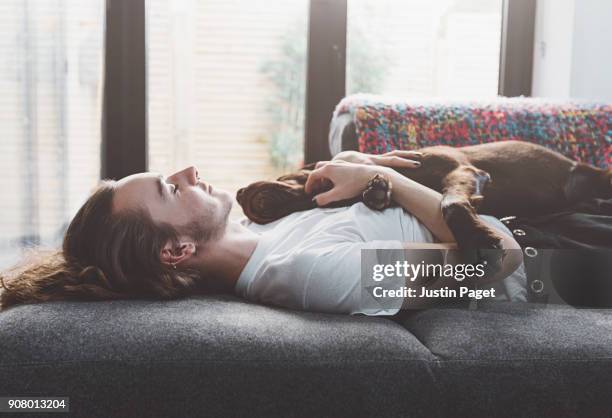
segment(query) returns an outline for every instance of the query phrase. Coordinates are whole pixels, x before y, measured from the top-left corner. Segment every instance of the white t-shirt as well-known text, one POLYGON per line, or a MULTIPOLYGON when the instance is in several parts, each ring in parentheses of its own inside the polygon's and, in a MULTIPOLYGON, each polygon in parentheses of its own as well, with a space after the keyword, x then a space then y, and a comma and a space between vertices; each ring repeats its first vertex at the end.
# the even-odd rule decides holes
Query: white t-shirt
MULTIPOLYGON (((373 211, 362 203, 357 203, 349 207, 333 208, 320 208, 294 213, 267 225, 256 224, 245 218, 240 222, 251 230, 261 234, 258 244, 240 275, 235 287, 235 293, 254 302, 301 310, 332 313, 376 315, 394 315, 400 310, 401 302, 395 308, 367 309, 361 308, 361 249, 403 249, 402 242, 435 242, 433 235, 418 219, 399 207, 389 208, 382 211, 373 211)), ((526 300, 526 281, 523 266, 497 286, 497 299, 508 300, 526 300)), ((482 219, 490 225, 510 234, 509 230, 495 217, 480 215, 482 219)))

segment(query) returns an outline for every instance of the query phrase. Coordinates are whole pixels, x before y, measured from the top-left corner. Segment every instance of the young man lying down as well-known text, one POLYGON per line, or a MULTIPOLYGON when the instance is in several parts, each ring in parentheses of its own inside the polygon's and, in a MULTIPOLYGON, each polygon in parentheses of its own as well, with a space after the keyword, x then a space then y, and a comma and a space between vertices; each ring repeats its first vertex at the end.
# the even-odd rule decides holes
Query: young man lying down
MULTIPOLYGON (((387 175, 393 185, 391 198, 401 206, 374 212, 362 203, 340 208, 320 208, 294 213, 267 225, 260 225, 245 221, 229 221, 228 217, 234 201, 233 196, 200 179, 196 167, 190 167, 166 177, 153 173, 134 174, 118 181, 104 180, 79 210, 67 229, 61 251, 40 253, 16 268, 2 274, 1 307, 54 300, 94 300, 140 298, 168 299, 199 293, 233 293, 253 301, 293 309, 346 314, 394 315, 400 307, 374 309, 363 307, 361 301, 361 249, 431 249, 431 261, 454 265, 462 263, 462 255, 456 248, 453 235, 443 220, 440 208, 441 197, 439 193, 401 175, 390 167, 412 167, 418 164, 408 158, 363 156, 364 165, 335 159, 320 165, 310 176, 305 189, 310 190, 323 180, 333 183, 332 189, 315 197, 318 207, 362 193, 371 178, 378 173, 387 175)), ((502 263, 485 281, 492 286, 511 276, 522 262, 521 251, 507 251, 502 263)), ((501 232, 503 250, 521 249, 502 223, 493 217, 482 216, 483 220, 501 232)), ((439 278, 427 284, 428 291, 459 291, 461 281, 439 278)), ((401 308, 426 307, 439 303, 441 298, 404 299, 401 308)), ((416 263, 425 261, 420 258, 408 261, 416 263)))

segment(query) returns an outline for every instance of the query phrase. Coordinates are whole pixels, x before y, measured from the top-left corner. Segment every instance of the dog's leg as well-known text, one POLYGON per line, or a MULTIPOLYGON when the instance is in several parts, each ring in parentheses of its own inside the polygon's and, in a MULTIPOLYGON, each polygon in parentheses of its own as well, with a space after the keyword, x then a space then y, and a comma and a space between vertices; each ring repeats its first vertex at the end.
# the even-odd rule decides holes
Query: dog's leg
MULTIPOLYGON (((305 183, 311 171, 306 167, 299 172, 281 176, 275 181, 262 181, 253 183, 237 192, 236 199, 249 219, 258 224, 266 224, 277 220, 292 213, 317 208, 317 204, 312 200, 314 195, 327 191, 333 186, 331 182, 325 181, 314 185, 312 194, 305 194, 305 183)), ((359 201, 358 197, 333 202, 324 207, 338 207, 349 206, 359 201)))
POLYGON ((481 202, 484 189, 490 180, 489 174, 472 166, 462 165, 448 174, 443 181, 443 196, 441 206, 444 218, 467 262, 477 264, 486 264, 485 270, 488 276, 500 270, 504 255, 501 244, 502 237, 493 229, 480 220, 473 205, 481 202))
POLYGON ((272 222, 292 213, 310 209, 317 207, 316 203, 304 192, 304 185, 308 175, 307 171, 280 177, 277 181, 263 181, 254 183, 237 191, 236 199, 242 207, 245 214, 250 220, 260 224, 266 224, 272 222))

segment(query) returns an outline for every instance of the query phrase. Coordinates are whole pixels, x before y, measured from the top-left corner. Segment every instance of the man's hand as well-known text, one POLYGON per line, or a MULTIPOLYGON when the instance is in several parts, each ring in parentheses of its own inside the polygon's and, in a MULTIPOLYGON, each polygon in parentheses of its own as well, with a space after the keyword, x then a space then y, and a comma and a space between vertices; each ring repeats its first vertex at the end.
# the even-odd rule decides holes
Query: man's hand
POLYGON ((392 170, 387 167, 382 167, 374 165, 368 165, 352 163, 341 160, 331 161, 321 165, 309 174, 308 178, 305 184, 305 192, 309 194, 325 188, 323 185, 331 183, 332 187, 328 190, 315 196, 315 200, 318 206, 324 206, 333 202, 348 199, 354 198, 364 191, 369 180, 377 173, 386 174, 392 170))
MULTIPOLYGON (((421 164, 418 160, 422 157, 422 153, 415 151, 394 150, 381 155, 377 155, 367 154, 355 151, 344 151, 337 154, 331 161, 344 161, 359 164, 384 166, 394 168, 418 168, 421 164)), ((316 168, 319 168, 330 162, 328 161, 321 161, 316 164, 316 168)))

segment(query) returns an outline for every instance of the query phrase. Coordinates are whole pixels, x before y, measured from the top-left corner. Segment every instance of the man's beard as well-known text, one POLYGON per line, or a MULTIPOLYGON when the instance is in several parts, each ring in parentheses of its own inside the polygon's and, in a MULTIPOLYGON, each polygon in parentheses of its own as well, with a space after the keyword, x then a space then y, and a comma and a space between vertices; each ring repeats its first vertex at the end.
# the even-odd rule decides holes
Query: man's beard
POLYGON ((221 210, 215 210, 210 207, 193 220, 176 228, 178 235, 186 235, 191 237, 197 244, 204 244, 220 238, 223 234, 227 226, 232 204, 231 199, 219 199, 221 210))

